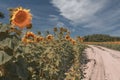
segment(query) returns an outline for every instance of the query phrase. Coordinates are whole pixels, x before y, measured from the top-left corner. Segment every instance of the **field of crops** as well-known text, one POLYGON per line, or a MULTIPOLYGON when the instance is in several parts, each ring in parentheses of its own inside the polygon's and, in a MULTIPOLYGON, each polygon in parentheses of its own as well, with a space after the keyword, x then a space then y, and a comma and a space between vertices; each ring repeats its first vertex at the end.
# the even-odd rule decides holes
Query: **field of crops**
POLYGON ((119 50, 120 52, 120 44, 96 44, 100 46, 101 46, 115 50, 119 50))
POLYGON ((84 42, 84 44, 95 45, 97 45, 105 47, 116 50, 119 50, 120 52, 120 42, 118 41, 114 41, 116 42, 84 42))
POLYGON ((24 9, 21 7, 17 8, 10 9, 11 13, 10 20, 10 24, 0 24, 0 80, 80 80, 81 78, 81 72, 80 68, 81 64, 81 58, 82 52, 85 48, 85 45, 82 44, 78 41, 72 38, 71 39, 70 33, 68 30, 62 27, 60 28, 54 28, 53 30, 54 34, 50 34, 50 32, 46 32, 46 34, 42 35, 41 36, 41 32, 35 33, 31 32, 32 24, 30 21, 31 19, 31 15, 29 12, 29 10, 24 9), (29 20, 24 20, 24 18, 26 18, 29 20), (23 16, 22 18, 20 17, 23 16), (27 18, 26 16, 27 14, 27 18))

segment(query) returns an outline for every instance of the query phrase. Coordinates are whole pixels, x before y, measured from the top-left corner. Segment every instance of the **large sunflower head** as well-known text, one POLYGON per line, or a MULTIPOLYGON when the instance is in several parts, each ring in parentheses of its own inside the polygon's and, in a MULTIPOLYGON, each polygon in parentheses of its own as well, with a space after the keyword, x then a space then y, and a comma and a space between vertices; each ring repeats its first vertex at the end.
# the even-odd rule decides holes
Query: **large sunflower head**
POLYGON ((29 26, 27 25, 31 24, 32 16, 29 9, 25 9, 21 7, 17 7, 19 8, 14 8, 11 12, 11 16, 10 20, 11 24, 19 27, 19 28, 23 28, 29 26))

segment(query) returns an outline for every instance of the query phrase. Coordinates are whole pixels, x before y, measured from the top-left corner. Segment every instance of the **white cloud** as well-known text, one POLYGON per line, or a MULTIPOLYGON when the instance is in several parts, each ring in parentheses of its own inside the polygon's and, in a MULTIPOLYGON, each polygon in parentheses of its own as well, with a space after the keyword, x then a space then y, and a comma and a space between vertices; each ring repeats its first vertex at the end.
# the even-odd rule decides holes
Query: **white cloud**
POLYGON ((93 0, 52 0, 52 2, 54 5, 56 7, 60 10, 61 14, 61 15, 70 20, 71 20, 76 23, 80 22, 80 21, 85 22, 88 21, 86 22, 90 21, 90 18, 95 16, 94 15, 94 14, 101 9, 104 5, 106 1, 107 0, 95 0, 97 1, 93 0))
MULTIPOLYGON (((110 0, 52 0, 52 2, 51 2, 55 7, 59 9, 60 13, 60 15, 61 15, 66 18, 70 20, 71 20, 71 24, 75 26, 77 26, 83 24, 85 25, 81 26, 81 27, 90 29, 93 31, 91 32, 96 32, 96 30, 99 32, 106 32, 114 29, 119 26, 120 26, 120 23, 117 23, 118 20, 120 20, 120 10, 118 6, 118 9, 115 9, 111 7, 112 8, 106 11, 101 11, 104 10, 108 5, 112 4, 108 1, 110 0), (98 14, 99 12, 99 16, 98 14)), ((117 5, 112 5, 115 6, 117 5)))

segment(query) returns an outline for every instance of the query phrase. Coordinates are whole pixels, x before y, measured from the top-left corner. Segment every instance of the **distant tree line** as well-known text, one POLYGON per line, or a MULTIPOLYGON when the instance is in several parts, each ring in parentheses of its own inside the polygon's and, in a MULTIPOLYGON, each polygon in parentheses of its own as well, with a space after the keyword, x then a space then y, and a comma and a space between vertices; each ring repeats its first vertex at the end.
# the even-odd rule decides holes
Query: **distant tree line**
POLYGON ((120 41, 120 37, 116 37, 104 34, 92 34, 94 35, 90 35, 84 36, 84 42, 101 42, 114 41, 120 41))

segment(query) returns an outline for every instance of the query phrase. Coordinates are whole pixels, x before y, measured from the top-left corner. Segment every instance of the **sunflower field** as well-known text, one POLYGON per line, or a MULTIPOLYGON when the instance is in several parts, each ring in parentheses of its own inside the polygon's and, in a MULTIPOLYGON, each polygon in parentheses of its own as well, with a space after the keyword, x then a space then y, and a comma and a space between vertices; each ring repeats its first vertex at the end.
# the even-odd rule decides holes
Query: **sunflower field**
POLYGON ((41 32, 35 33, 31 31, 32 27, 32 15, 30 12, 30 10, 22 8, 23 7, 19 7, 15 8, 9 9, 10 13, 10 24, 0 24, 0 80, 81 80, 82 76, 81 78, 82 71, 81 73, 81 57, 82 53, 85 48, 85 45, 81 44, 79 41, 72 38, 71 39, 70 33, 67 29, 62 27, 60 28, 55 27, 53 30, 54 34, 49 34, 51 33, 47 32, 44 37, 43 35, 42 37, 41 32))

